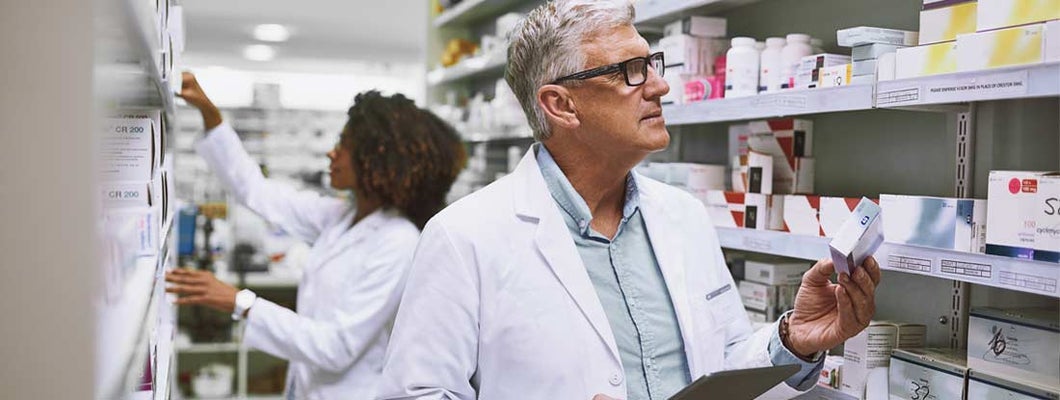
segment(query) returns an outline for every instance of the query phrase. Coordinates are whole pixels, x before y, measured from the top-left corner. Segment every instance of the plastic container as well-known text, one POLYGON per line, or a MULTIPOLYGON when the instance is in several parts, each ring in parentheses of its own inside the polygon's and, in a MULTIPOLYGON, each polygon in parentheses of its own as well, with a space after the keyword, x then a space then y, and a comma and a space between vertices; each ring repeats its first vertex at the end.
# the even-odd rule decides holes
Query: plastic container
POLYGON ((802 58, 813 54, 813 50, 810 43, 810 35, 794 33, 786 35, 786 43, 782 51, 782 67, 781 71, 782 75, 782 89, 789 89, 793 88, 797 70, 802 58))
POLYGON ((731 41, 732 46, 726 54, 725 98, 752 96, 758 93, 759 61, 760 54, 755 48, 755 39, 748 37, 735 37, 731 41))
POLYGON ((759 75, 759 92, 776 92, 781 90, 783 81, 782 76, 782 52, 787 40, 783 38, 772 37, 765 40, 766 47, 761 53, 759 75))

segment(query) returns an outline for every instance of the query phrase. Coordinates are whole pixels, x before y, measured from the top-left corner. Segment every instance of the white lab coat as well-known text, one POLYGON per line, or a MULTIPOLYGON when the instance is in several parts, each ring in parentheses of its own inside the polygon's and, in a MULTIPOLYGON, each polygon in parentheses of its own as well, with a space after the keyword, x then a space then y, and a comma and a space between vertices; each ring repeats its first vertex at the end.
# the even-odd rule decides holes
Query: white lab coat
POLYGON ((287 380, 288 389, 294 386, 294 399, 368 399, 374 397, 396 309, 419 234, 417 226, 393 211, 377 211, 350 228, 355 211, 348 201, 320 196, 311 192, 298 192, 289 187, 266 180, 258 166, 245 151, 236 134, 226 123, 213 130, 198 145, 198 152, 206 160, 235 199, 285 231, 313 245, 307 260, 297 298, 297 313, 259 297, 249 312, 243 344, 290 361, 287 380))
MULTIPOLYGON (((531 149, 513 173, 444 209, 425 228, 415 255, 389 346, 379 399, 537 399, 588 400, 598 393, 618 399, 626 399, 625 377, 609 322, 558 208, 549 193, 531 149)), ((691 377, 697 377, 714 371, 772 365, 767 348, 775 323, 753 333, 732 277, 726 267, 715 231, 703 205, 685 192, 638 175, 641 210, 680 325, 691 377)), ((763 398, 789 398, 801 393, 781 383, 763 398)))

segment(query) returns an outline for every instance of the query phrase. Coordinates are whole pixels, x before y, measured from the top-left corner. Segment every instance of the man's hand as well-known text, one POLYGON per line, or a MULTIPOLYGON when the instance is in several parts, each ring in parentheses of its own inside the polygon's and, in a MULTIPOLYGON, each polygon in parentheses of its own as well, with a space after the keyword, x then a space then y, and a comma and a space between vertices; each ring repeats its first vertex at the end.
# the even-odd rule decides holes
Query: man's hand
POLYGON ((221 124, 222 120, 221 113, 208 97, 203 90, 197 81, 196 77, 191 72, 182 72, 182 86, 179 96, 191 105, 200 110, 203 117, 205 129, 208 131, 221 124))
POLYGON ((166 281, 172 284, 166 288, 166 292, 176 294, 180 296, 175 302, 179 305, 204 305, 229 314, 234 312, 237 289, 220 281, 211 272, 185 269, 176 269, 166 274, 166 281))
POLYGON ((859 333, 868 326, 875 313, 875 290, 881 279, 880 267, 873 257, 868 257, 862 266, 855 268, 852 276, 840 273, 838 285, 831 282, 830 277, 835 271, 832 260, 821 260, 805 273, 795 301, 794 310, 789 318, 789 333, 786 344, 797 356, 808 357, 818 352, 830 349, 859 333))

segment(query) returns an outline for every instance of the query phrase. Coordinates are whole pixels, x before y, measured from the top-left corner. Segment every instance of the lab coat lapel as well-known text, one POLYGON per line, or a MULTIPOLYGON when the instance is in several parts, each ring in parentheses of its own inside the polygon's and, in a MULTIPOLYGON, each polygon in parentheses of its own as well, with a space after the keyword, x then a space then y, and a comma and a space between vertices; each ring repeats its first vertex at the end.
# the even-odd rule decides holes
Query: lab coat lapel
POLYGON ((325 250, 318 257, 314 257, 312 268, 318 269, 340 255, 346 250, 362 241, 368 236, 367 233, 375 230, 385 218, 383 210, 378 210, 366 217, 359 223, 353 226, 349 225, 356 210, 351 210, 349 214, 344 215, 340 221, 329 229, 341 230, 341 232, 328 232, 330 237, 323 240, 331 240, 326 245, 325 250))
POLYGON ((514 190, 514 205, 516 214, 537 220, 534 242, 549 267, 609 349, 616 362, 620 362, 619 356, 613 333, 602 305, 556 204, 549 193, 537 163, 533 146, 513 173, 513 177, 519 181, 514 190))
POLYGON ((685 239, 680 231, 674 229, 680 223, 672 213, 677 210, 670 210, 668 204, 653 189, 650 182, 634 172, 634 177, 640 194, 641 208, 651 245, 668 290, 681 330, 687 360, 691 372, 698 369, 692 364, 696 358, 692 356, 698 353, 695 341, 692 310, 688 296, 684 255, 685 239))

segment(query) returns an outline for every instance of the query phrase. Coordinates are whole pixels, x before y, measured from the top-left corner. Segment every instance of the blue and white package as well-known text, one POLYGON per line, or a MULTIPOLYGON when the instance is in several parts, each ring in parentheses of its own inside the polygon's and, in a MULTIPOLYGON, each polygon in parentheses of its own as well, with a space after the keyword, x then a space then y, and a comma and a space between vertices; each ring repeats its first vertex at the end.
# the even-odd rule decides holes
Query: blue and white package
POLYGON ((888 242, 976 253, 985 252, 986 216, 987 204, 985 200, 897 195, 881 195, 880 204, 884 216, 883 229, 888 242))
POLYGON ((851 274, 854 268, 861 265, 865 259, 875 253, 884 240, 881 212, 881 207, 869 199, 863 197, 850 216, 845 222, 838 233, 829 244, 832 259, 837 273, 851 274))

